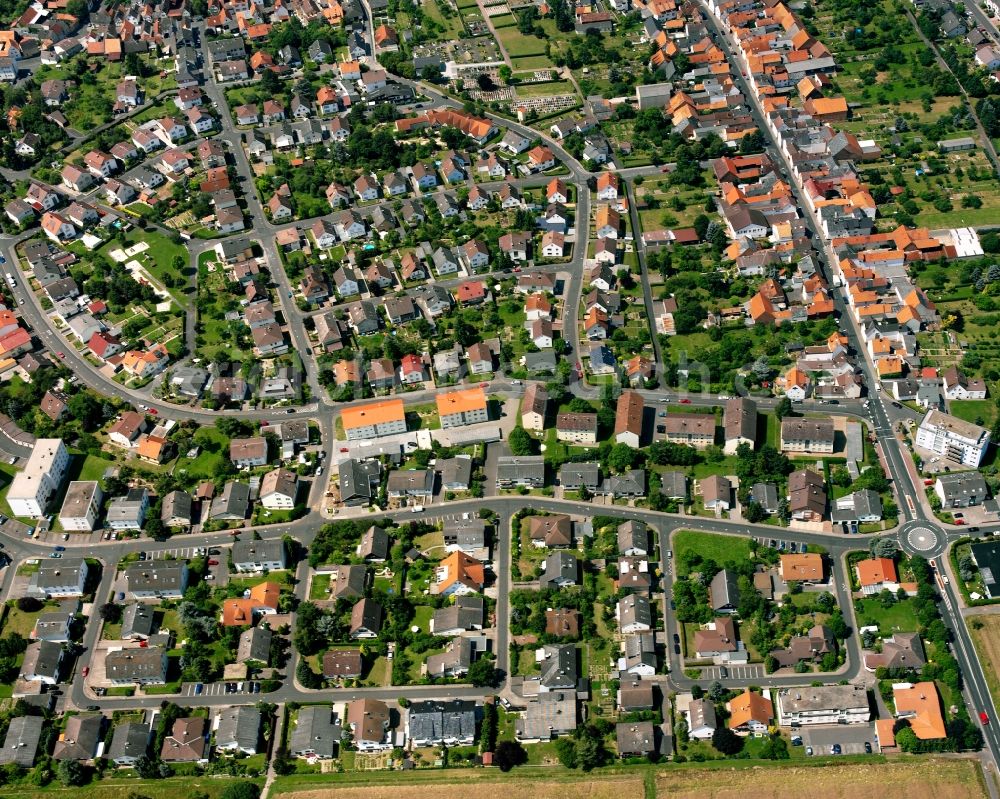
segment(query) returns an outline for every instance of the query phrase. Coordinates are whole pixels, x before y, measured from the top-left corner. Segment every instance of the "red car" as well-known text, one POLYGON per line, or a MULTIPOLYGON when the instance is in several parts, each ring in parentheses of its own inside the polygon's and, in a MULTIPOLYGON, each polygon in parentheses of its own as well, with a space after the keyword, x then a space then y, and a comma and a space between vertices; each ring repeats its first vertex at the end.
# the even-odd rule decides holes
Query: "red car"
POLYGON ((269 426, 269 421, 265 420, 260 423, 261 425, 261 427, 265 427, 269 426))
POLYGON ((81 673, 83 677, 87 677, 89 674, 89 670, 90 672, 89 666, 87 666, 83 668, 81 673))
POLYGON ((345 447, 340 448, 340 450, 341 453, 347 453, 349 452, 349 448, 345 447))
POLYGON ((965 520, 963 519, 955 519, 953 523, 957 526, 964 526, 965 524, 965 520))
POLYGON ((208 561, 208 565, 211 566, 218 566, 220 561, 212 559, 208 561))
POLYGON ((691 404, 691 400, 686 398, 679 400, 680 404, 691 404))
POLYGON ((58 352, 57 353, 58 357, 63 358, 65 358, 65 353, 61 351, 60 351, 58 352))
POLYGON ((489 383, 487 382, 482 382, 484 383, 480 383, 480 387, 483 388, 487 388, 489 385, 489 383))
POLYGON ((979 716, 980 721, 984 725, 989 725, 989 717, 985 711, 980 711, 979 716))
POLYGON ((156 415, 158 414, 158 410, 154 408, 150 407, 152 408, 149 408, 148 413, 152 415, 156 415))

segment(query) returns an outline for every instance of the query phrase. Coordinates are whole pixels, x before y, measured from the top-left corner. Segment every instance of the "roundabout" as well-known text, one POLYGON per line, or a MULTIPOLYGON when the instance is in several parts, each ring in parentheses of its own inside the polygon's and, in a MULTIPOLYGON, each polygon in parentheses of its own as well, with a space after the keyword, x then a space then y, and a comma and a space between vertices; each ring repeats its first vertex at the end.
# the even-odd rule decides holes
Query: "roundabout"
POLYGON ((940 531, 936 530, 925 522, 913 522, 905 525, 900 532, 899 537, 901 546, 912 553, 927 556, 932 556, 940 553, 946 545, 946 538, 940 531))

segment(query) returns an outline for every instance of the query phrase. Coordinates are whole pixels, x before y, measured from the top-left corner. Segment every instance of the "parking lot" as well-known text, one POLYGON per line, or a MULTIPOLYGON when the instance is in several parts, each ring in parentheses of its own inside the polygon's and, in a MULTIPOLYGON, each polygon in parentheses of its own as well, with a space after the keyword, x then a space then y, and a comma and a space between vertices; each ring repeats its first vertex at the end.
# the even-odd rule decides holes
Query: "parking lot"
POLYGON ((762 678, 766 676, 765 670, 763 664, 751 664, 747 665, 740 665, 718 666, 707 667, 702 669, 702 675, 703 679, 717 680, 726 679, 748 680, 762 678), (726 674, 722 673, 725 668, 726 674))
POLYGON ((259 686, 259 682, 253 681, 219 681, 221 682, 206 683, 202 684, 202 689, 199 694, 196 689, 197 683, 186 683, 182 686, 181 694, 185 696, 192 696, 196 695, 205 696, 215 696, 227 694, 226 688, 227 684, 234 686, 235 690, 230 690, 229 693, 234 694, 243 694, 243 695, 260 692, 252 690, 255 684, 259 686))
POLYGON ((865 754, 864 743, 869 743, 875 749, 875 739, 874 724, 823 725, 811 727, 807 726, 793 730, 793 734, 800 734, 803 739, 803 745, 807 748, 811 747, 814 755, 829 755, 833 754, 832 748, 834 744, 839 744, 841 748, 841 754, 865 754))

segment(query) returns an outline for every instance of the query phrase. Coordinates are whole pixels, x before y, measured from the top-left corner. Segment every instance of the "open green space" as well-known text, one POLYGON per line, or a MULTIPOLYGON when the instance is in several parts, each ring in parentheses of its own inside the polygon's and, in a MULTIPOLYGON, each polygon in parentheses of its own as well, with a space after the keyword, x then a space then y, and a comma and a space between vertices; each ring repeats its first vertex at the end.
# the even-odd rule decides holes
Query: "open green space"
POLYGON ((916 618, 912 599, 898 601, 887 607, 883 605, 878 597, 870 598, 857 600, 855 604, 857 621, 860 627, 872 625, 877 625, 881 635, 888 636, 895 632, 916 632, 919 626, 916 618))
POLYGON ((687 553, 695 553, 720 565, 728 561, 736 561, 749 559, 751 554, 750 539, 741 537, 700 532, 689 530, 680 530, 673 535, 673 543, 678 576, 684 576, 689 572, 685 567, 687 553))

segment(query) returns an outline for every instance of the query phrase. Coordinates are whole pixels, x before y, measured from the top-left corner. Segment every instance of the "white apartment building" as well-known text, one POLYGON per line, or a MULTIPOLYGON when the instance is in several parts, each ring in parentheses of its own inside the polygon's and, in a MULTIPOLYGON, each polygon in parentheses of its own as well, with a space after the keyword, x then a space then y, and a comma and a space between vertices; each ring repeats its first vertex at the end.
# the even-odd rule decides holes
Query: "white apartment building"
POLYGON ((777 703, 779 724, 783 726, 800 726, 820 724, 848 724, 869 722, 871 714, 867 692, 864 686, 848 685, 824 685, 795 687, 779 690, 777 703))
POLYGON ((928 450, 953 462, 977 469, 989 445, 990 432, 984 428, 934 409, 930 409, 918 427, 915 446, 928 450))
POLYGON ((342 423, 348 440, 354 441, 402 433, 406 432, 405 412, 402 400, 393 399, 362 406, 346 408, 341 412, 342 423))
POLYGON ((71 457, 61 439, 40 439, 35 442, 32 453, 23 470, 14 477, 7 495, 8 503, 14 516, 36 518, 43 517, 50 499, 59 491, 71 457))
POLYGON ((64 529, 68 531, 92 531, 95 527, 103 497, 103 491, 97 481, 74 481, 69 484, 66 495, 59 514, 60 521, 64 529))
POLYGON ((487 398, 482 388, 477 387, 440 394, 436 397, 436 401, 442 429, 449 429, 489 421, 487 398))

